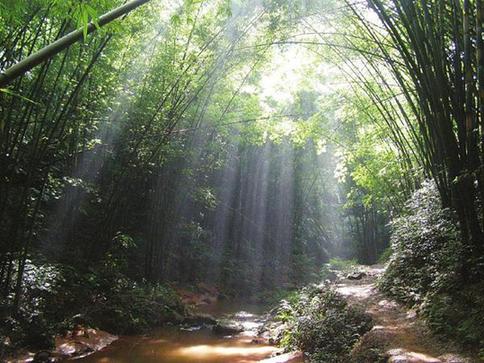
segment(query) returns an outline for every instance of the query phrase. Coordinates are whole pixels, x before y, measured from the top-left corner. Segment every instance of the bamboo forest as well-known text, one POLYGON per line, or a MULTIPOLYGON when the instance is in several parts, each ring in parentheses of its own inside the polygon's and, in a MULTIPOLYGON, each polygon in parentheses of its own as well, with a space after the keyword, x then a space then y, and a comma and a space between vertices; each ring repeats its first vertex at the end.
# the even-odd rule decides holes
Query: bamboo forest
POLYGON ((484 363, 484 0, 0 0, 0 362, 159 363, 484 363))

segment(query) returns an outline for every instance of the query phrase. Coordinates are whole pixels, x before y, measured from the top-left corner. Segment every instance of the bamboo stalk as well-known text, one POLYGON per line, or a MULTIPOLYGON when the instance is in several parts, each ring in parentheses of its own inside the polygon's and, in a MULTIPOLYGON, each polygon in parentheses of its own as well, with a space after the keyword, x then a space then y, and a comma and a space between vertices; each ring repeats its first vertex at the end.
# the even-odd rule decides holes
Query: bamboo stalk
MULTIPOLYGON (((84 28, 79 28, 56 41, 48 45, 7 69, 0 76, 0 88, 3 88, 19 77, 45 61, 59 53, 73 44, 83 39, 85 33, 86 33, 84 28)), ((90 22, 87 26, 87 34, 94 32, 97 28, 105 25, 128 13, 151 0, 133 0, 101 16, 96 23, 90 22)))

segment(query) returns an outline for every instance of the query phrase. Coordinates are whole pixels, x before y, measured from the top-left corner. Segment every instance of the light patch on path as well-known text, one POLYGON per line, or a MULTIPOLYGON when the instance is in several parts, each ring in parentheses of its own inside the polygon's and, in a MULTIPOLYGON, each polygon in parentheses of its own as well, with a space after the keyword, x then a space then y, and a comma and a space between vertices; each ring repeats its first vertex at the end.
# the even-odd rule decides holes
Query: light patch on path
POLYGON ((338 284, 337 287, 338 292, 344 296, 359 299, 366 299, 375 293, 376 287, 372 284, 352 285, 338 284))
POLYGON ((474 363, 479 361, 463 357, 457 354, 455 349, 448 344, 444 345, 436 339, 422 321, 418 319, 415 312, 390 299, 379 292, 376 286, 377 279, 381 276, 385 269, 379 266, 362 267, 367 275, 359 280, 342 279, 336 285, 336 290, 348 299, 351 304, 361 306, 374 320, 375 325, 368 335, 369 340, 374 339, 381 341, 389 358, 388 362, 393 363, 474 363))

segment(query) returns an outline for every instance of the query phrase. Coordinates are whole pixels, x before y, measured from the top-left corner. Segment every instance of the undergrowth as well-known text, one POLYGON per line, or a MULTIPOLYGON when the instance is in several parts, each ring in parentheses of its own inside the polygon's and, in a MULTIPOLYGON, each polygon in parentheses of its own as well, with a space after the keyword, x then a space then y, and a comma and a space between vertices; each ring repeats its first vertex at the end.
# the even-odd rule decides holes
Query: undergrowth
POLYGON ((170 320, 178 318, 185 313, 184 307, 176 294, 172 289, 162 285, 136 282, 126 277, 112 258, 108 258, 98 265, 82 272, 76 268, 60 264, 48 264, 27 260, 23 281, 23 297, 17 310, 13 309, 11 296, 0 302, 0 360, 6 355, 20 348, 49 349, 54 346, 54 336, 73 329, 77 325, 99 328, 115 334, 128 334, 141 332, 170 320))
POLYGON ((297 296, 292 296, 292 301, 285 301, 278 309, 278 319, 287 325, 281 343, 284 347, 302 350, 311 362, 323 362, 346 363, 350 361, 350 353, 354 345, 362 335, 371 329, 372 325, 371 319, 368 315, 354 307, 348 305, 345 299, 329 287, 310 286, 301 290, 297 296))
POLYGON ((393 253, 390 258, 386 271, 380 283, 381 290, 400 301, 416 308, 436 333, 460 342, 467 348, 484 350, 484 285, 482 281, 470 283, 460 274, 468 261, 463 260, 462 246, 455 217, 450 210, 442 208, 437 189, 434 183, 426 182, 413 196, 406 205, 407 213, 391 222, 392 231, 391 246, 393 253))

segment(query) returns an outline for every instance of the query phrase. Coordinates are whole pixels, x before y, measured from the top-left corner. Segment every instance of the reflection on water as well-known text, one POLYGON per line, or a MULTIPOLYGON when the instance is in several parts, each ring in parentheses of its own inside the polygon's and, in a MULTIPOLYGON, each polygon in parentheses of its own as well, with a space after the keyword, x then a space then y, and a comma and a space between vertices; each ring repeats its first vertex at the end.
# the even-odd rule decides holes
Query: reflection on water
POLYGON ((244 312, 236 313, 232 318, 244 326, 245 332, 236 336, 222 337, 214 334, 207 328, 196 330, 189 329, 183 330, 178 327, 165 327, 154 331, 148 336, 122 337, 116 342, 99 352, 77 361, 84 363, 184 363, 246 363, 257 362, 262 359, 269 357, 277 348, 263 344, 258 344, 253 342, 256 330, 260 324, 258 316, 244 312))

